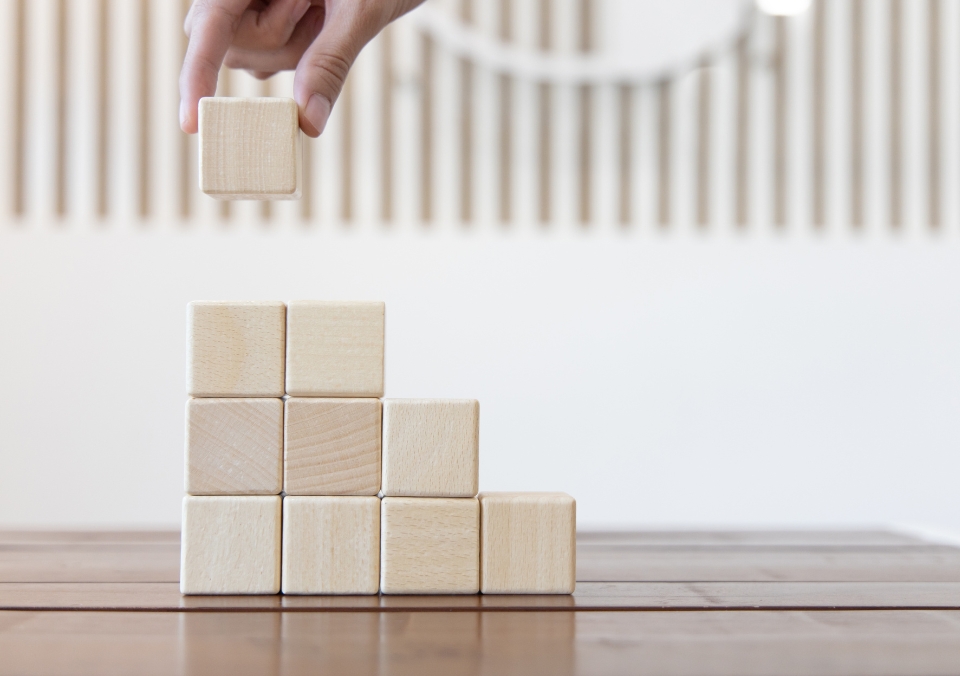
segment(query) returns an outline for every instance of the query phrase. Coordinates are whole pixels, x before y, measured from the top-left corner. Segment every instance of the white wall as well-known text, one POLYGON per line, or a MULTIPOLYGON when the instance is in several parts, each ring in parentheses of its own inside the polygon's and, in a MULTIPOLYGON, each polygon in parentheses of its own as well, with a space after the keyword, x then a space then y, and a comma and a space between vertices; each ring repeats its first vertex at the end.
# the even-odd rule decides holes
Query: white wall
POLYGON ((450 228, 431 235, 407 231, 384 235, 372 229, 301 231, 294 227, 187 230, 166 224, 103 230, 5 227, 0 231, 0 525, 177 524, 182 486, 185 303, 192 299, 382 298, 387 304, 386 396, 470 396, 481 400, 481 488, 486 489, 563 489, 578 497, 580 524, 917 524, 960 531, 960 242, 928 236, 699 236, 683 232, 590 235, 477 232, 469 236, 450 228))

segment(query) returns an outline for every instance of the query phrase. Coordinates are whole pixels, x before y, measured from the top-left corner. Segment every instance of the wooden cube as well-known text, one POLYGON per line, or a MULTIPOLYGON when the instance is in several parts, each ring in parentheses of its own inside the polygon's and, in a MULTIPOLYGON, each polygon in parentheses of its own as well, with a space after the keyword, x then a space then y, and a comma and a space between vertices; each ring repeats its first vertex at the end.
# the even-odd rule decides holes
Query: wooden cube
POLYGON ((479 501, 475 498, 418 498, 386 497, 381 500, 381 540, 380 591, 385 594, 473 594, 479 591, 479 501))
POLYGON ((382 491, 385 496, 472 497, 477 494, 479 481, 479 403, 474 400, 407 399, 384 399, 383 404, 383 444, 382 491))
POLYGON ((276 495, 282 491, 283 440, 283 400, 274 398, 209 398, 188 400, 186 407, 185 492, 194 495, 276 495))
POLYGON ((287 346, 286 393, 292 396, 335 397, 379 397, 383 394, 384 329, 384 304, 380 302, 351 302, 296 301, 289 303, 287 317, 287 346))
POLYGON ((277 496, 247 496, 241 497, 187 496, 183 498, 182 515, 180 588, 182 594, 277 594, 280 589, 281 523, 281 498, 277 496))
POLYGON ((380 490, 381 452, 381 403, 379 399, 290 398, 285 402, 286 410, 284 429, 284 491, 289 495, 377 495, 380 490))
POLYGON ((380 499, 376 497, 326 497, 286 496, 283 502, 282 589, 284 594, 377 594, 379 587, 380 523, 380 499))
POLYGON ((552 493, 484 492, 479 495, 481 510, 481 592, 487 594, 569 594, 574 591, 576 575, 576 500, 564 493, 552 493))
POLYGON ((187 310, 187 390, 191 397, 282 397, 284 393, 285 305, 281 302, 250 302, 196 301, 189 304, 187 310))
POLYGON ((302 172, 302 148, 298 106, 294 100, 281 98, 217 98, 201 98, 199 105, 200 189, 205 193, 219 199, 238 200, 271 200, 298 199, 301 194, 302 172))

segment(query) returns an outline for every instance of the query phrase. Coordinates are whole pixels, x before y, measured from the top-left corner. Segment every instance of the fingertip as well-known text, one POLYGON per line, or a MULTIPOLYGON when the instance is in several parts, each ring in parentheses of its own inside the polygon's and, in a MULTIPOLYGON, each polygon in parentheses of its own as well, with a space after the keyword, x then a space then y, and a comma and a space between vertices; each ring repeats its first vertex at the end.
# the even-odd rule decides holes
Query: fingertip
POLYGON ((300 122, 301 127, 308 136, 315 137, 319 136, 323 131, 329 118, 332 105, 328 98, 314 92, 309 98, 305 106, 301 105, 300 122))

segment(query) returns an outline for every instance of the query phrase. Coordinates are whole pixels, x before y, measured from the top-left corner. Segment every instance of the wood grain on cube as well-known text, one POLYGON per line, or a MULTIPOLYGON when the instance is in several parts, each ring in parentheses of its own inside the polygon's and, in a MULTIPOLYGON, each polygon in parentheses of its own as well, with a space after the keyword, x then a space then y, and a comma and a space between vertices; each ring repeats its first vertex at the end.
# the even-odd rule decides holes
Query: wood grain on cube
POLYGON ((296 199, 301 195, 302 171, 302 147, 298 106, 294 100, 281 98, 218 98, 201 98, 199 105, 200 189, 205 193, 219 199, 244 199, 263 200, 296 199))
POLYGON ((290 495, 377 495, 380 490, 381 452, 381 403, 379 399, 361 398, 348 399, 326 398, 294 398, 287 399, 284 429, 284 491, 290 495))
POLYGON ((565 493, 485 492, 479 495, 481 510, 481 591, 486 594, 569 594, 574 592, 576 573, 576 508, 574 499, 565 493))
POLYGON ((281 522, 281 496, 187 496, 183 500, 182 515, 180 589, 182 594, 277 594, 280 589, 281 522))
POLYGON ((380 523, 380 499, 376 497, 343 497, 286 496, 283 503, 282 590, 284 594, 377 594, 379 587, 380 523))
POLYGON ((479 403, 474 400, 408 399, 384 399, 383 404, 383 446, 382 491, 385 496, 470 497, 477 495, 479 480, 479 403))
POLYGON ((384 330, 384 303, 377 302, 293 301, 289 304, 287 318, 287 348, 286 393, 292 396, 332 397, 379 397, 383 395, 384 330))
POLYGON ((386 497, 381 500, 381 545, 380 590, 386 594, 473 594, 479 592, 479 501, 475 498, 420 498, 386 497))
POLYGON ((284 363, 286 306, 281 302, 194 301, 189 304, 187 310, 187 390, 191 397, 282 397, 284 393, 284 363))
POLYGON ((282 491, 283 441, 283 400, 276 398, 210 398, 206 399, 190 399, 186 406, 185 492, 195 495, 276 495, 282 491))

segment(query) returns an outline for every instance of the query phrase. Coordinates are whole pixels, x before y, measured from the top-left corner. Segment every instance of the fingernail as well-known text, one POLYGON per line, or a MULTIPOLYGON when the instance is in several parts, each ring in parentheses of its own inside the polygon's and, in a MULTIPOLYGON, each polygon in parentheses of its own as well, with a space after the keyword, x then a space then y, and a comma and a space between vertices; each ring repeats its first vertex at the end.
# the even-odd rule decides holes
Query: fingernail
POLYGON ((322 133, 329 117, 331 108, 331 104, 328 99, 318 94, 313 94, 310 98, 304 111, 305 116, 318 133, 322 133))
POLYGON ((184 128, 186 120, 186 112, 187 114, 186 106, 186 102, 181 100, 179 108, 179 116, 180 124, 181 128, 184 128))

